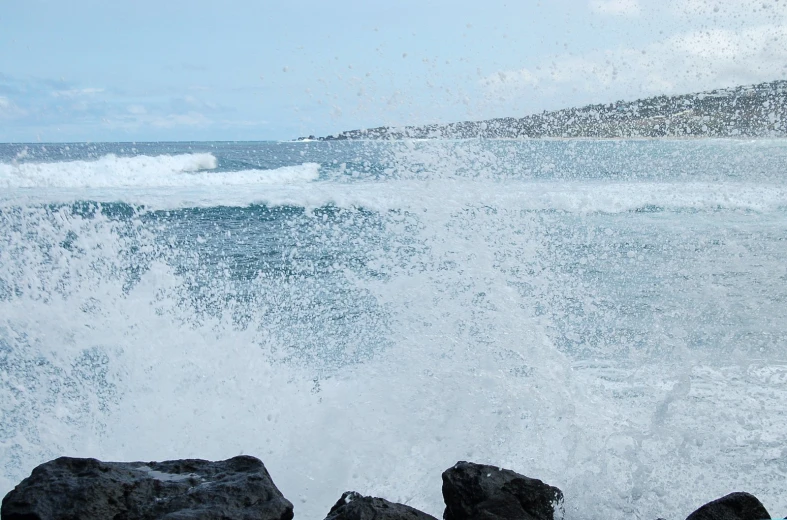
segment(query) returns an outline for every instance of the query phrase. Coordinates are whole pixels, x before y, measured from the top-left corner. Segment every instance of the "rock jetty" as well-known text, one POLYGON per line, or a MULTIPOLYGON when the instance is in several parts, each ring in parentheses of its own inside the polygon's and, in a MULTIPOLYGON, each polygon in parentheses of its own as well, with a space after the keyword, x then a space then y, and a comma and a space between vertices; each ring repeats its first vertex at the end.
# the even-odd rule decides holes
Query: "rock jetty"
MULTIPOLYGON (((261 460, 250 456, 239 456, 222 461, 191 459, 157 462, 104 462, 94 459, 62 457, 40 465, 2 500, 1 520, 292 520, 294 507, 277 488, 261 460)), ((443 473, 444 520, 561 520, 563 516, 563 493, 557 488, 507 469, 489 465, 460 461, 443 473)), ((325 520, 437 520, 432 516, 406 505, 350 491, 344 493, 328 513, 325 520)), ((736 492, 705 504, 690 515, 686 520, 764 520, 771 517, 758 499, 751 494, 736 492)))
POLYGON ((192 459, 157 462, 103 462, 95 459, 62 457, 39 466, 2 500, 1 520, 152 520, 156 519, 177 520, 289 520, 293 518, 293 504, 283 497, 260 460, 250 456, 239 456, 223 461, 214 462, 192 459))

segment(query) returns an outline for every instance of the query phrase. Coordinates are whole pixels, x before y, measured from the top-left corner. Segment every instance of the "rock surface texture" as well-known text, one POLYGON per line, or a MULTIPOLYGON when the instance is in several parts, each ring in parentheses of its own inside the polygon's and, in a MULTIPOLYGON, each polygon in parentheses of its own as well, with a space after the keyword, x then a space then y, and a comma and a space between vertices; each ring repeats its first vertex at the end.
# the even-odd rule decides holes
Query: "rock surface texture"
POLYGON ((563 495, 559 489, 548 485, 539 480, 526 477, 513 471, 497 467, 461 461, 443 473, 443 495, 446 506, 443 520, 554 520, 556 508, 562 508, 563 495))
POLYGON ((770 519, 770 515, 760 501, 754 496, 748 493, 742 492, 735 492, 713 501, 706 504, 701 507, 688 516, 686 520, 761 520, 770 519))
MULTIPOLYGON (((214 462, 196 459, 155 462, 104 462, 94 459, 61 457, 39 466, 1 501, 0 520, 293 520, 293 506, 276 487, 262 462, 252 456, 239 456, 227 460, 214 462)), ((492 466, 461 461, 443 473, 444 520, 559 520, 563 515, 563 494, 559 489, 510 470, 492 466)), ((330 510, 325 520, 437 520, 432 516, 406 505, 346 491, 330 510)), ((686 520, 767 520, 770 516, 760 501, 750 493, 736 492, 705 504, 688 516, 686 520)))
POLYGON ((437 520, 432 516, 406 505, 390 502, 384 499, 369 496, 365 497, 355 492, 345 492, 329 512, 325 520, 437 520))
POLYGON ((62 457, 39 466, 2 500, 1 520, 102 520, 111 519, 134 520, 289 520, 293 518, 293 506, 278 490, 262 462, 252 456, 239 456, 223 461, 214 462, 194 459, 157 462, 102 462, 98 460, 62 457))

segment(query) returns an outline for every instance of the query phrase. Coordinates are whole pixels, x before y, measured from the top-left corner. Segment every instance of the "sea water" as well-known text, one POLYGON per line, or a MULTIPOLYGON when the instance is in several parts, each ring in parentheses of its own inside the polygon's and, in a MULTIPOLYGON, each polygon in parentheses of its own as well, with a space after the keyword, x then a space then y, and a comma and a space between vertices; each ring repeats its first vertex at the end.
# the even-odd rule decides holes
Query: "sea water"
POLYGON ((405 503, 441 516, 441 472, 460 459, 501 465, 562 488, 567 519, 682 518, 703 503, 737 489, 755 493, 775 517, 787 512, 787 140, 564 140, 468 141, 249 143, 139 143, 0 146, 0 494, 8 491, 38 464, 61 455, 147 461, 187 457, 221 459, 245 453, 261 458, 300 518, 321 519, 343 491, 352 490, 405 503))

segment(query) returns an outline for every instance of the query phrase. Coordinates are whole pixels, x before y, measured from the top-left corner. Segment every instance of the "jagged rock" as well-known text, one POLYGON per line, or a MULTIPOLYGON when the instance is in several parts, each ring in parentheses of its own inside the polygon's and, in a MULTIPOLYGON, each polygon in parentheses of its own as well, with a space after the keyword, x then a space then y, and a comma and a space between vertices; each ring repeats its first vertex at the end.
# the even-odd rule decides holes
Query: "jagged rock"
POLYGON ((526 477, 513 471, 497 467, 461 461, 443 473, 443 494, 446 505, 444 520, 554 520, 556 507, 562 507, 563 494, 559 489, 548 485, 539 480, 526 477))
POLYGON ((329 512, 325 520, 436 520, 434 517, 406 505, 390 502, 384 499, 369 496, 365 497, 356 492, 345 492, 329 512))
POLYGON ((102 520, 111 519, 134 520, 289 520, 293 518, 293 506, 276 487, 262 462, 252 456, 240 456, 217 462, 193 459, 158 462, 103 462, 98 460, 62 457, 40 465, 3 499, 0 520, 102 520))
POLYGON ((759 500, 754 496, 748 493, 742 492, 734 492, 704 505, 689 515, 686 520, 763 520, 770 519, 770 515, 759 500))

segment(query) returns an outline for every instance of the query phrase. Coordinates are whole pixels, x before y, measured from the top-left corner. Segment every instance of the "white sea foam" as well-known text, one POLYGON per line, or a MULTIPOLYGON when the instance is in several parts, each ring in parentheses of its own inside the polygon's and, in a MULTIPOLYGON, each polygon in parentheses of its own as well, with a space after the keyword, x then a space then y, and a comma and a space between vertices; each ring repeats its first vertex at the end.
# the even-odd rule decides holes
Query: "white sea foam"
POLYGON ((319 173, 319 165, 312 163, 269 170, 249 170, 225 172, 214 172, 219 163, 212 154, 199 153, 195 154, 123 157, 110 154, 94 161, 74 161, 64 162, 0 164, 0 187, 10 188, 64 188, 71 189, 118 188, 157 188, 164 187, 223 186, 306 182, 316 179, 319 173))
POLYGON ((374 182, 280 182, 261 185, 155 186, 26 189, 0 196, 18 207, 0 214, 0 404, 4 419, 0 448, 0 494, 10 489, 36 465, 63 453, 113 460, 160 460, 179 457, 219 459, 245 453, 260 457, 300 518, 321 518, 344 490, 353 489, 441 514, 440 472, 462 458, 509 467, 564 489, 567 519, 682 518, 706 501, 738 489, 756 493, 775 517, 787 511, 783 484, 787 469, 787 363, 785 353, 785 194, 784 185, 752 182, 643 182, 463 179, 446 174, 420 179, 392 177, 374 182), (252 229, 262 211, 230 212, 231 218, 135 215, 127 222, 97 212, 90 216, 65 208, 24 204, 28 201, 121 200, 158 208, 266 203, 272 205, 366 207, 378 212, 346 211, 348 221, 331 220, 327 212, 280 212, 276 228, 252 229), (238 281, 221 266, 240 251, 260 263, 285 261, 288 271, 248 279, 249 299, 240 298, 238 281), (357 351, 361 361, 326 371, 312 356, 350 355, 357 351), (379 340, 386 347, 369 353, 367 339, 379 340), (315 272, 318 262, 328 261, 329 277, 315 272), (682 209, 712 212, 698 215, 673 213, 682 209), (335 254, 344 250, 352 258, 345 263, 335 254), (573 340, 571 349, 559 344, 563 336, 573 340), (265 244, 275 234, 283 241, 265 244))
POLYGON ((319 166, 314 163, 265 171, 240 171, 203 178, 191 178, 188 185, 174 185, 97 188, 40 188, 33 192, 27 189, 6 191, 0 195, 0 207, 40 203, 68 203, 80 200, 103 202, 124 202, 154 210, 168 210, 192 207, 231 206, 242 207, 254 204, 311 208, 332 205, 344 208, 360 207, 375 211, 384 211, 400 209, 417 210, 439 206, 446 210, 477 206, 489 206, 503 209, 529 211, 555 211, 580 214, 601 213, 623 213, 632 211, 735 210, 764 212, 781 211, 787 208, 787 188, 776 184, 736 182, 640 182, 526 181, 490 182, 445 179, 432 181, 400 180, 349 183, 309 182, 318 178, 319 166))
MULTIPOLYGON (((398 256, 399 215, 386 222, 379 251, 368 251, 367 262, 386 273, 386 279, 364 279, 347 270, 342 281, 385 309, 389 327, 379 327, 392 346, 365 362, 325 376, 294 358, 316 302, 331 292, 321 281, 256 279, 253 302, 239 302, 246 325, 233 320, 233 285, 218 275, 200 294, 225 305, 217 315, 199 314, 206 301, 191 298, 189 277, 163 262, 152 262, 137 283, 126 289, 122 275, 159 246, 154 230, 136 222, 132 234, 107 217, 78 217, 65 210, 31 208, 9 218, 26 233, 5 229, 10 248, 0 248, 0 279, 13 287, 0 302, 0 341, 9 370, 2 373, 5 436, 0 444, 0 491, 9 490, 37 464, 64 453, 113 460, 159 460, 181 457, 220 459, 244 453, 260 457, 301 518, 319 518, 347 488, 407 503, 440 516, 440 472, 462 458, 509 467, 564 489, 568 519, 685 517, 695 506, 737 488, 756 492, 771 510, 784 511, 783 489, 787 371, 779 353, 752 357, 741 344, 741 353, 695 352, 687 347, 688 328, 673 320, 666 331, 657 322, 648 330, 670 355, 631 353, 635 368, 622 359, 575 361, 558 350, 551 339, 553 324, 535 309, 565 300, 576 301, 590 312, 620 313, 576 279, 557 278, 554 263, 543 264, 549 249, 577 236, 563 233, 543 243, 544 224, 533 216, 502 212, 444 213, 445 202, 436 198, 420 215, 416 257, 398 256)), ((679 267, 700 302, 721 293, 713 281, 701 282, 707 268, 686 263, 679 267)), ((725 251, 734 275, 758 258, 733 239, 725 251)), ((627 332, 619 331, 608 336, 608 350, 629 352, 627 332)), ((349 349, 364 349, 355 332, 347 338, 349 349)), ((316 237, 330 246, 330 224, 316 237)), ((770 266, 784 274, 779 257, 770 266)), ((762 286, 749 294, 756 304, 762 286)), ((357 300, 342 302, 355 312, 357 300)), ((323 333, 320 344, 334 339, 323 333)))
POLYGON ((193 479, 198 480, 202 480, 202 477, 194 473, 182 474, 173 474, 154 470, 148 466, 143 465, 136 468, 136 469, 147 473, 149 477, 163 482, 179 482, 193 479))

